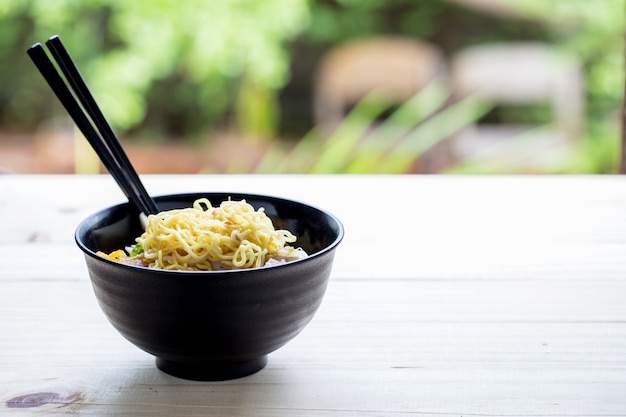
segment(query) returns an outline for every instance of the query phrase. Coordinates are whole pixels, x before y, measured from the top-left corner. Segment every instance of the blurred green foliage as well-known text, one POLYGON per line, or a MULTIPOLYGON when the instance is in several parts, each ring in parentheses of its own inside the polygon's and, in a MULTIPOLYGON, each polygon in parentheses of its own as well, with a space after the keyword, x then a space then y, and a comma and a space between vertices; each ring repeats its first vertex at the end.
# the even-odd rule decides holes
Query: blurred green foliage
POLYGON ((35 42, 42 42, 57 33, 71 52, 105 114, 117 128, 127 131, 142 125, 154 133, 158 131, 180 134, 192 134, 217 124, 237 102, 243 84, 249 86, 257 102, 267 96, 263 91, 275 91, 283 86, 288 78, 289 58, 285 43, 306 26, 308 11, 306 0, 225 0, 215 1, 193 0, 180 1, 172 0, 0 0, 0 49, 3 53, 0 75, 3 85, 0 95, 0 123, 5 126, 26 126, 54 113, 54 100, 44 100, 51 96, 25 55, 26 47, 35 42))
POLYGON ((579 143, 571 163, 560 171, 567 173, 613 173, 617 170, 620 148, 621 111, 623 107, 625 74, 625 25, 626 7, 623 0, 510 0, 526 17, 539 21, 549 29, 546 40, 579 57, 583 63, 586 83, 587 129, 586 134, 579 143))
POLYGON ((546 33, 546 40, 569 52, 579 56, 585 67, 590 117, 604 116, 618 110, 624 94, 624 44, 626 7, 623 0, 509 0, 526 16, 541 22, 543 26, 550 29, 546 33))
MULTIPOLYGON (((78 63, 104 112, 117 130, 129 136, 154 138, 201 137, 218 128, 235 129, 247 136, 274 137, 281 127, 279 94, 293 82, 294 61, 307 52, 312 63, 334 44, 368 34, 399 34, 429 40, 441 46, 448 56, 463 47, 485 42, 515 40, 542 40, 579 55, 584 65, 587 93, 587 133, 571 165, 559 172, 613 172, 617 160, 619 116, 624 89, 624 0, 505 0, 516 16, 500 17, 462 7, 456 2, 444 0, 191 0, 0 0, 0 129, 28 129, 63 111, 24 53, 28 46, 58 33, 78 63)), ((274 153, 289 158, 281 164, 271 162, 258 168, 261 172, 271 166, 289 173, 304 149, 316 160, 307 168, 312 172, 332 171, 349 172, 373 171, 383 166, 380 158, 398 153, 404 158, 417 158, 425 149, 442 139, 443 130, 433 127, 429 134, 414 135, 392 149, 374 137, 358 145, 355 138, 376 116, 363 111, 363 105, 331 139, 321 137, 314 127, 292 150, 274 153)), ((400 111, 387 121, 380 132, 405 132, 400 111)), ((471 108, 456 120, 470 123, 482 113, 471 108)), ((526 117, 543 114, 530 108, 526 117)), ((407 163, 397 160, 393 167, 406 167, 407 163)), ((408 123, 415 127, 422 122, 417 119, 408 123)), ((428 123, 421 132, 429 132, 428 123)))
POLYGON ((489 110, 490 106, 471 96, 456 103, 448 104, 449 92, 446 86, 434 81, 397 108, 376 90, 358 102, 341 123, 329 136, 316 127, 307 133, 294 147, 287 150, 280 147, 270 147, 261 163, 256 168, 257 173, 301 173, 336 174, 340 173, 361 174, 400 174, 410 172, 421 155, 460 129, 477 120, 489 110), (377 119, 391 108, 391 113, 381 120, 377 119))
MULTIPOLYGON (((469 10, 451 2, 440 0, 422 0, 418 3, 408 0, 318 0, 312 10, 311 26, 306 33, 311 42, 330 45, 355 37, 378 33, 397 33, 429 40, 442 47, 447 54, 451 55, 465 47, 483 43, 509 41, 538 41, 552 44, 558 49, 575 55, 581 60, 585 77, 586 101, 585 135, 575 146, 570 159, 565 164, 546 168, 546 173, 616 173, 620 149, 621 110, 624 96, 624 50, 626 6, 622 0, 508 0, 500 2, 511 11, 500 17, 469 10)), ((483 161, 453 168, 448 172, 477 173, 506 173, 512 168, 504 161, 483 161)), ((529 107, 514 115, 515 121, 546 123, 546 107, 529 107)), ((410 156, 417 159, 421 153, 414 152, 410 156)))

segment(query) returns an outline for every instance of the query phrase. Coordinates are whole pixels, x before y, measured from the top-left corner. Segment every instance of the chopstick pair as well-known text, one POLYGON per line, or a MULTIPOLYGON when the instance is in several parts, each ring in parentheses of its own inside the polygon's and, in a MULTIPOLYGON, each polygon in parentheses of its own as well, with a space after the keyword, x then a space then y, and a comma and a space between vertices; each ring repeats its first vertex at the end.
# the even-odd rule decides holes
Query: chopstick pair
POLYGON ((69 89, 51 61, 40 43, 36 43, 27 50, 29 56, 75 123, 95 151, 106 168, 114 178, 130 202, 134 204, 144 215, 155 214, 159 212, 156 204, 145 189, 119 141, 94 99, 75 64, 58 36, 53 36, 45 43, 74 92, 69 89), (76 102, 76 96, 81 103, 76 102), (87 114, 83 113, 83 107, 87 114))

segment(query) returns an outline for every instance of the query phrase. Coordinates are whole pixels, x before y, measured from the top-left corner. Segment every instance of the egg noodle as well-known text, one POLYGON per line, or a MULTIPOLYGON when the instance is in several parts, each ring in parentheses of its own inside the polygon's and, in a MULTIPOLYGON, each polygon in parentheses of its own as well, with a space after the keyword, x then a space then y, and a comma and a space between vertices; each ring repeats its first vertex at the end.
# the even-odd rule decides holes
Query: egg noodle
MULTIPOLYGON (((127 259, 140 259, 143 265, 153 268, 172 270, 209 270, 255 268, 278 262, 284 262, 305 257, 305 251, 287 245, 296 241, 296 237, 288 230, 275 230, 272 221, 266 214, 263 208, 257 210, 244 200, 238 201, 224 201, 217 207, 213 207, 207 198, 195 200, 191 208, 169 210, 148 216, 145 232, 135 240, 143 248, 143 253, 127 259)), ((105 257, 124 262, 119 250, 105 257)))

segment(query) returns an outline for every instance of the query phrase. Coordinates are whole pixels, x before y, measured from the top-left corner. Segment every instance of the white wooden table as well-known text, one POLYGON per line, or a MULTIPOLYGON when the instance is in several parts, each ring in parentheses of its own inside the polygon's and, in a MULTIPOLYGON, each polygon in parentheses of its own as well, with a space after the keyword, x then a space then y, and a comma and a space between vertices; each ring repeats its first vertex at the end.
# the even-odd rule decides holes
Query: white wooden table
POLYGON ((153 358, 126 341, 112 328, 96 304, 82 255, 72 240, 75 227, 87 214, 125 199, 110 176, 26 176, 0 175, 0 415, 192 416, 626 416, 626 177, 264 176, 146 176, 144 182, 152 195, 192 191, 239 191, 269 194, 301 200, 328 209, 343 221, 347 234, 337 253, 332 278, 322 307, 303 333, 270 356, 268 367, 251 376, 226 382, 193 382, 172 377, 156 369, 153 358))

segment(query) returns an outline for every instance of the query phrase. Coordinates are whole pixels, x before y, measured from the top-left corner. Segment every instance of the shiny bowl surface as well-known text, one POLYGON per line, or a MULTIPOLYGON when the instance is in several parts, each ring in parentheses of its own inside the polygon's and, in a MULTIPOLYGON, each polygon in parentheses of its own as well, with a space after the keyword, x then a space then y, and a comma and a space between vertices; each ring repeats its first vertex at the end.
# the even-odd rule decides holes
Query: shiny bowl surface
POLYGON ((237 378, 259 371, 267 362, 268 355, 296 336, 310 322, 321 303, 328 284, 336 248, 343 238, 344 230, 339 220, 325 211, 296 201, 261 195, 233 193, 194 193, 161 196, 155 198, 160 210, 189 207, 198 198, 207 197, 215 207, 228 198, 235 200, 244 199, 257 209, 263 207, 277 229, 287 229, 297 236, 296 246, 301 247, 310 255, 303 259, 275 266, 251 269, 216 271, 170 271, 139 267, 118 263, 96 255, 97 251, 111 252, 133 243, 142 231, 137 212, 127 203, 109 207, 86 218, 76 229, 75 240, 84 255, 95 294, 101 308, 112 325, 126 338, 138 347, 155 356, 157 367, 165 372, 182 378, 198 380, 221 380, 237 378))

